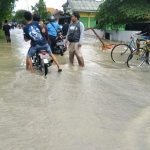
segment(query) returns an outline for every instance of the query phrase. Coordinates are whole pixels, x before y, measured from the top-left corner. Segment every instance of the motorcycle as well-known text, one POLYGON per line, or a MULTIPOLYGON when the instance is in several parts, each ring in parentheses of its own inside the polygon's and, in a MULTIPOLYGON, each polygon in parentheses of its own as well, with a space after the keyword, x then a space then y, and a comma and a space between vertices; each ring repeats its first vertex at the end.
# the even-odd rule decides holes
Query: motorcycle
POLYGON ((62 32, 59 32, 57 37, 56 38, 56 46, 53 48, 54 54, 61 54, 59 55, 63 56, 65 51, 67 50, 67 48, 64 44, 64 38, 62 34, 60 33, 62 32))
POLYGON ((42 48, 44 49, 38 49, 34 56, 32 58, 32 62, 33 66, 37 67, 35 68, 43 72, 45 76, 47 75, 48 71, 48 67, 52 65, 53 62, 54 61, 49 59, 50 57, 48 53, 47 54, 46 49, 42 48))

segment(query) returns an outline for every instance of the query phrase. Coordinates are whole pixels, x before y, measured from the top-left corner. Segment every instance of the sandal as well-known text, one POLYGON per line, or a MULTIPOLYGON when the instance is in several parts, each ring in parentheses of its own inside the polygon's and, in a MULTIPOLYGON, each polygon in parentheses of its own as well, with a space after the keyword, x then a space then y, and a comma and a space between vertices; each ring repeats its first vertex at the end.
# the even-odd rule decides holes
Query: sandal
POLYGON ((62 69, 58 69, 58 72, 62 72, 62 69))

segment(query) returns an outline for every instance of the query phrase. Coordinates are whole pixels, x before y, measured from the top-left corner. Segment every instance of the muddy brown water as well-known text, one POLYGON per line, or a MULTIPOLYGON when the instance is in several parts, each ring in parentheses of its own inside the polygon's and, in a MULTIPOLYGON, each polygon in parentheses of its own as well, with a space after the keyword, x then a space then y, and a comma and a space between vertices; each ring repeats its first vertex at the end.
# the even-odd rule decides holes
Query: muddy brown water
POLYGON ((35 70, 35 74, 31 74, 30 71, 25 71, 25 58, 30 44, 23 41, 23 34, 21 29, 15 29, 11 31, 12 43, 8 43, 4 40, 0 40, 0 150, 149 150, 150 148, 150 67, 131 68, 127 68, 126 65, 118 64, 113 63, 110 58, 110 50, 102 51, 93 44, 95 40, 89 37, 85 37, 82 49, 85 62, 85 68, 79 68, 76 59, 73 67, 68 64, 68 50, 63 57, 57 55, 56 56, 60 63, 63 71, 62 73, 58 73, 56 65, 54 63, 49 69, 49 73, 45 79, 43 74, 37 70, 35 70))

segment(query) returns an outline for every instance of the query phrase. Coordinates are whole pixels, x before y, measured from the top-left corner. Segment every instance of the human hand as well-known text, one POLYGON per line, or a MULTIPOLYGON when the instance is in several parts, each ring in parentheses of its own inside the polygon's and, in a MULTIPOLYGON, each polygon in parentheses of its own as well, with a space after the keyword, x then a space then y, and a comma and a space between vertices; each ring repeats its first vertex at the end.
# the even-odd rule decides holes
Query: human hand
POLYGON ((65 45, 67 48, 67 41, 65 41, 65 45))
POLYGON ((79 49, 82 45, 83 44, 78 44, 79 49))

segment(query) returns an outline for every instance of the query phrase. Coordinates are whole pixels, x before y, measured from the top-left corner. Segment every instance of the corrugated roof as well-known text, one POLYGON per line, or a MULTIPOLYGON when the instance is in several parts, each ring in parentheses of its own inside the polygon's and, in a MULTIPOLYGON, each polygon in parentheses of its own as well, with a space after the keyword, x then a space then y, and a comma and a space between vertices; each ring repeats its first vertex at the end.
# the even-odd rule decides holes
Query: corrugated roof
POLYGON ((71 11, 75 11, 88 12, 95 12, 98 8, 98 7, 102 2, 103 1, 88 0, 68 0, 69 4, 69 6, 67 6, 73 10, 71 11))

